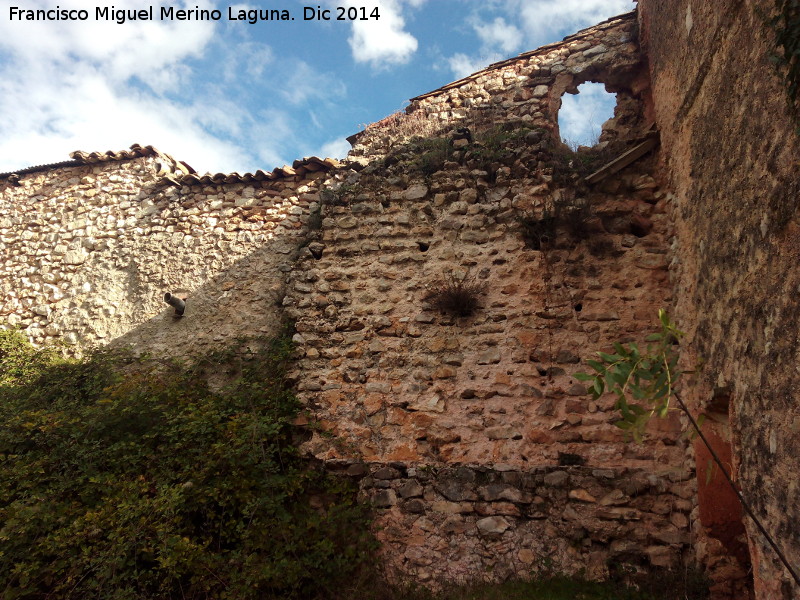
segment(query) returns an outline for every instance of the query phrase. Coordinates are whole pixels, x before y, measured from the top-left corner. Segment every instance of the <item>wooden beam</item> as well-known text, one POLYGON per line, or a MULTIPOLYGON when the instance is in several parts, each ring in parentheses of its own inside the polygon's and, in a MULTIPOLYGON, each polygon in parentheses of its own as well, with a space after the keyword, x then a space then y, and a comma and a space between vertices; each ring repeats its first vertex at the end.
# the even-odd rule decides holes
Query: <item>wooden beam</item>
POLYGON ((656 146, 659 141, 657 133, 650 135, 646 140, 632 148, 613 160, 606 164, 590 175, 585 178, 586 183, 591 184, 599 182, 634 162, 646 154, 656 146))

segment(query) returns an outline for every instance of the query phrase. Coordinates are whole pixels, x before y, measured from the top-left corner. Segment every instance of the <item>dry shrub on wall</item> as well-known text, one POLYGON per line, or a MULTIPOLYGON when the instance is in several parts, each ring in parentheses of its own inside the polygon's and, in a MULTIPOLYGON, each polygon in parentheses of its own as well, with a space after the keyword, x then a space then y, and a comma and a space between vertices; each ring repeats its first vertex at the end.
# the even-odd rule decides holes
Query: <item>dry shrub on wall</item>
POLYGON ((394 138, 401 140, 407 138, 420 137, 425 138, 434 136, 440 134, 443 128, 442 124, 432 119, 422 110, 418 110, 409 114, 404 111, 398 111, 381 120, 366 127, 366 131, 374 130, 384 132, 394 138))
POLYGON ((522 237, 527 247, 533 250, 541 250, 554 244, 556 237, 557 220, 550 209, 545 208, 540 214, 528 213, 521 215, 519 222, 522 237))
POLYGON ((473 277, 456 273, 448 273, 432 285, 427 296, 428 301, 434 309, 449 315, 459 317, 467 317, 473 315, 480 307, 480 300, 486 289, 486 283, 476 281, 473 277))
POLYGON ((590 201, 585 197, 577 197, 574 190, 567 188, 558 191, 546 207, 537 212, 529 212, 522 215, 519 219, 520 232, 527 247, 534 250, 540 250, 554 247, 557 242, 562 243, 558 235, 559 228, 569 234, 570 238, 569 243, 574 245, 587 237, 591 231, 589 225, 594 215, 590 201))
POLYGON ((364 509, 354 503, 354 492, 345 481, 328 475, 302 460, 293 442, 293 422, 300 407, 284 379, 292 347, 287 337, 265 342, 249 341, 185 367, 119 353, 98 352, 77 363, 36 352, 18 332, 0 331, 0 562, 1 597, 10 600, 49 598, 99 598, 115 600, 190 599, 312 599, 329 597, 357 574, 374 553, 364 509), (208 383, 209 377, 225 372, 237 379, 221 391, 208 383))

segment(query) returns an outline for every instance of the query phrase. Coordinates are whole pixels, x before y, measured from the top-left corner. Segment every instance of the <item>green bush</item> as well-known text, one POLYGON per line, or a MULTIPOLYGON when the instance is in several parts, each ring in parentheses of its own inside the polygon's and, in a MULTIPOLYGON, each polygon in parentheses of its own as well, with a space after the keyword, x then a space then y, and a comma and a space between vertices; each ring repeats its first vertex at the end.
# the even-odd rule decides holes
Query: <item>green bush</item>
POLYGON ((0 589, 5 600, 44 598, 163 599, 323 598, 359 570, 373 550, 364 509, 355 503, 353 491, 345 482, 327 475, 303 461, 292 443, 292 422, 301 408, 284 380, 292 345, 284 338, 265 342, 252 351, 253 341, 185 367, 122 353, 98 352, 79 362, 58 360, 53 353, 37 352, 22 342, 18 333, 0 331, 0 589), (208 381, 224 373, 236 375, 234 382, 219 388, 208 381))

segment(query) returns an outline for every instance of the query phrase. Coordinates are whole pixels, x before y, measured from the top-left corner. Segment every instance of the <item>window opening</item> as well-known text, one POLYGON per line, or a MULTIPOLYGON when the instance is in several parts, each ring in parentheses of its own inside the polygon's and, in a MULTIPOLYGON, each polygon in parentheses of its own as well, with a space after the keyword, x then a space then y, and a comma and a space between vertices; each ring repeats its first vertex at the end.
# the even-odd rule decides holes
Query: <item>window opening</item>
POLYGON ((577 150, 579 146, 591 147, 598 144, 603 124, 613 117, 617 101, 616 94, 611 94, 605 90, 605 85, 601 83, 587 82, 577 87, 577 94, 565 93, 561 99, 561 106, 558 116, 559 131, 563 142, 573 150, 577 150))

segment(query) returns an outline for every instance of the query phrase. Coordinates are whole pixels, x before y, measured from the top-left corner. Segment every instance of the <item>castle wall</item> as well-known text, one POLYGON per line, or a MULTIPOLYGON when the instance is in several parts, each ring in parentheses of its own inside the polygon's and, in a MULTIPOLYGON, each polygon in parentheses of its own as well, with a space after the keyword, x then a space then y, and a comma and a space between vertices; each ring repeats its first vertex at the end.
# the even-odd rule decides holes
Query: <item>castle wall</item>
POLYGON ((306 233, 304 225, 324 171, 274 180, 224 183, 198 182, 178 187, 163 177, 170 158, 157 154, 121 161, 108 161, 41 171, 21 176, 17 186, 10 181, 1 182, 0 233, 3 243, 0 267, 0 314, 7 324, 22 328, 35 344, 64 343, 69 351, 115 342, 132 346, 138 351, 150 351, 178 357, 213 346, 240 334, 264 335, 277 333, 282 323, 281 303, 285 274, 290 268, 306 233), (178 319, 163 299, 166 292, 188 299, 185 317, 178 319))
POLYGON ((673 232, 667 213, 672 197, 664 187, 656 151, 592 188, 580 183, 576 164, 595 155, 571 155, 561 148, 556 121, 561 95, 586 80, 601 81, 618 94, 618 107, 601 140, 609 153, 618 153, 645 138, 649 89, 636 44, 636 19, 628 14, 413 100, 408 112, 372 126, 357 137, 349 165, 267 179, 166 175, 159 155, 46 170, 1 183, 0 230, 4 243, 3 315, 8 323, 22 326, 37 344, 63 340, 77 348, 112 342, 179 356, 244 335, 273 333, 285 316, 296 323, 297 364, 291 375, 312 425, 305 451, 359 482, 363 496, 373 502, 388 572, 425 581, 526 575, 549 564, 558 571, 607 575, 610 562, 649 567, 674 566, 690 556, 690 523, 697 489, 678 418, 653 423, 647 442, 636 446, 622 438, 610 395, 593 402, 574 376, 583 361, 617 341, 642 341, 655 325, 656 311, 672 302, 668 254, 673 232), (458 280, 473 284, 479 308, 470 316, 452 316, 436 307, 432 293, 458 280), (178 320, 162 300, 164 292, 188 295, 186 316, 178 320), (529 232, 560 205, 561 219, 533 244, 529 232))
MULTIPOLYGON (((557 115, 564 92, 576 93, 578 85, 587 81, 603 82, 608 92, 618 93, 618 104, 640 104, 648 86, 637 43, 638 27, 634 13, 628 13, 533 51, 496 63, 467 77, 412 99, 404 113, 392 115, 350 138, 355 144, 348 158, 367 165, 369 158, 384 155, 404 139, 416 135, 427 137, 449 129, 459 122, 478 129, 490 127, 499 122, 515 121, 530 127, 543 129, 555 139, 559 139, 557 115)), ((630 135, 644 126, 644 119, 633 121, 628 113, 627 118, 615 119, 607 124, 606 139, 615 139, 617 126, 622 129, 622 135, 630 135)))
POLYGON ((379 508, 377 520, 389 570, 425 581, 525 575, 550 562, 562 571, 607 575, 608 564, 617 561, 649 566, 676 566, 688 551, 695 484, 677 419, 656 423, 647 444, 633 446, 612 423, 617 419, 610 396, 593 403, 573 373, 586 369, 581 363, 617 341, 642 341, 656 324, 656 311, 672 302, 667 268, 671 227, 665 214, 670 197, 658 184, 657 161, 651 154, 593 189, 578 185, 571 166, 560 165, 556 118, 562 92, 591 77, 620 92, 618 108, 601 141, 620 152, 641 139, 647 127, 639 58, 631 41, 635 22, 631 17, 621 19, 412 101, 407 114, 383 120, 357 137, 352 156, 357 171, 343 176, 338 192, 325 206, 316 255, 304 254, 291 276, 285 306, 296 325, 298 393, 314 414, 318 427, 304 449, 360 478, 363 493, 379 508), (553 237, 539 249, 526 245, 523 223, 560 203, 572 210, 586 201, 592 212, 578 235, 562 223, 553 237), (438 310, 433 297, 452 277, 476 286, 480 308, 472 316, 454 316, 438 310), (442 135, 444 146, 418 138, 442 135), (466 126, 474 139, 464 139, 466 126))
MULTIPOLYGON (((800 327, 798 217, 797 140, 786 103, 784 86, 769 58, 776 50, 773 34, 763 23, 775 4, 767 1, 667 2, 643 0, 639 3, 644 47, 650 62, 655 113, 661 129, 663 156, 677 200, 672 215, 676 224, 675 313, 681 327, 688 330, 686 368, 702 362, 695 385, 685 391, 694 408, 722 414, 715 428, 733 444, 733 469, 745 496, 794 567, 800 573, 800 491, 796 474, 800 443, 800 425, 798 331, 800 327)), ((745 519, 758 599, 800 598, 800 592, 750 520, 745 519)), ((697 549, 706 563, 721 565, 714 592, 738 598, 747 597, 736 587, 746 576, 746 566, 725 562, 720 540, 709 539, 697 549)))

